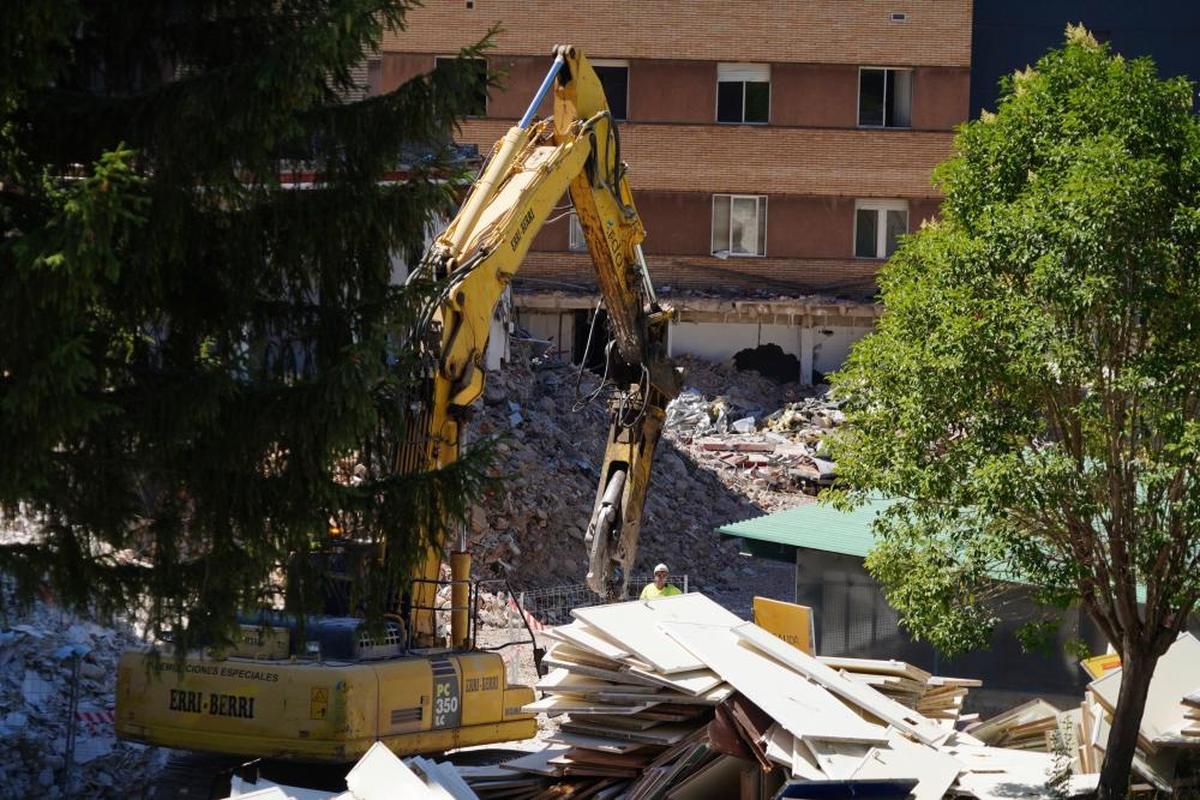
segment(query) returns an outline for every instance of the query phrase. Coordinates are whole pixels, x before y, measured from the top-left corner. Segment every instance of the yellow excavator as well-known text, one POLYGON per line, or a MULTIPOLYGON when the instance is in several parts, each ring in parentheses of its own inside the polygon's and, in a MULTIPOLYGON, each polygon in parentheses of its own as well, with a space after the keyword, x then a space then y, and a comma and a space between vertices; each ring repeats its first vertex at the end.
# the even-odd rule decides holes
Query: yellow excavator
MULTIPOLYGON (((494 309, 519 269, 533 239, 568 190, 588 245, 611 330, 606 375, 616 386, 601 478, 586 538, 587 584, 606 601, 623 598, 636 555, 642 509, 667 402, 679 392, 680 374, 666 356, 666 330, 671 312, 657 302, 640 248, 645 235, 620 158, 619 137, 597 75, 577 47, 558 46, 548 74, 519 123, 499 141, 456 215, 409 279, 439 281, 448 287, 431 308, 435 369, 418 439, 408 442, 404 470, 436 469, 456 460, 469 407, 483 393, 485 352, 494 309), (553 91, 553 118, 535 122, 535 112, 553 91)), ((309 617, 302 630, 284 613, 242 626, 242 641, 219 655, 205 650, 180 659, 153 659, 147 651, 127 651, 119 662, 115 728, 120 737, 150 744, 242 756, 337 762, 355 761, 377 740, 399 754, 425 753, 534 736, 535 720, 520 709, 534 698, 531 687, 508 684, 500 654, 474 648, 473 623, 475 593, 464 535, 449 554, 451 581, 439 580, 449 532, 441 530, 408 589, 404 612, 386 625, 386 635, 368 632, 361 619, 337 616, 309 617), (450 641, 438 632, 439 592, 450 584, 450 641)))

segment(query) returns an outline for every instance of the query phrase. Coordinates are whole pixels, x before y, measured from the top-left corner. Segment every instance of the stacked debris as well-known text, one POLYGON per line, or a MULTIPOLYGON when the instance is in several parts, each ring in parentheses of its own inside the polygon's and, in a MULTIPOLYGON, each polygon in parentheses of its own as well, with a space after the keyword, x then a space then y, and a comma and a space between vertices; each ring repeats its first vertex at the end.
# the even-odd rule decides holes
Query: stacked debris
POLYGON ((127 798, 145 790, 166 759, 165 751, 116 740, 112 728, 116 667, 120 652, 141 642, 129 628, 107 628, 39 601, 25 612, 11 613, 0 630, 0 785, 3 796, 55 798, 68 795, 93 798, 127 798), (78 691, 75 708, 71 703, 73 685, 78 691), (69 746, 71 727, 76 733, 69 746))
POLYGON ((972 735, 989 744, 1017 749, 1045 752, 1054 752, 1056 747, 1054 736, 1059 730, 1060 709, 1042 699, 1036 698, 990 718, 968 729, 972 735))
MULTIPOLYGON (((1139 732, 1137 751, 1133 764, 1134 772, 1161 792, 1169 792, 1196 779, 1196 758, 1200 750, 1200 640, 1185 632, 1157 662, 1149 690, 1139 732)), ((1095 776, 1099 773, 1121 684, 1121 670, 1117 668, 1090 682, 1081 705, 1063 712, 1041 699, 1032 700, 967 729, 971 735, 987 743, 1015 749, 1048 753, 1066 753, 1072 760, 1072 771, 1080 776, 1095 776)))
POLYGON ((854 680, 869 686, 902 704, 919 712, 922 716, 939 722, 949 730, 954 729, 959 719, 969 689, 983 685, 981 680, 936 676, 904 661, 822 656, 819 660, 854 680))
POLYGON ((702 595, 694 593, 671 598, 575 609, 576 622, 553 630, 555 643, 544 662, 553 669, 539 685, 545 696, 524 710, 567 714, 545 749, 502 764, 507 769, 541 779, 537 787, 503 796, 603 797, 676 799, 736 796, 747 786, 766 793, 785 785, 843 783, 848 791, 879 790, 886 783, 903 798, 911 789, 919 800, 939 798, 950 792, 981 798, 995 796, 1000 785, 1047 797, 1053 756, 996 748, 926 717, 845 672, 804 653, 756 625, 744 622, 702 595))

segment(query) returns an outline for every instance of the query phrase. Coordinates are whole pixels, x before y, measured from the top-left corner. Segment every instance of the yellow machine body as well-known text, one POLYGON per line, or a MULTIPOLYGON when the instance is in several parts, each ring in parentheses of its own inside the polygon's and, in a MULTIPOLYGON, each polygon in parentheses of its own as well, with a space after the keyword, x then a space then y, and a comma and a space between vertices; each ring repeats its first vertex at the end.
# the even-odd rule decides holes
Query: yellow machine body
POLYGON ((121 658, 118 671, 116 732, 123 738, 154 745, 244 756, 340 763, 358 760, 376 740, 400 755, 426 753, 492 742, 529 738, 536 733, 535 719, 519 710, 535 698, 531 687, 506 685, 503 660, 495 653, 418 653, 404 658, 346 662, 190 657, 182 662, 167 658, 153 665, 144 652, 128 651, 121 658))
MULTIPOLYGON (((431 317, 438 335, 430 396, 419 433, 399 465, 400 472, 443 468, 458 459, 465 412, 484 390, 484 358, 494 309, 516 275, 536 234, 568 193, 586 238, 609 321, 613 345, 606 373, 615 390, 600 486, 587 536, 588 584, 608 600, 622 597, 636 556, 642 509, 667 404, 679 391, 681 376, 666 354, 667 326, 673 312, 656 299, 640 248, 645 235, 619 155, 619 141, 598 76, 575 47, 559 46, 551 71, 520 123, 505 133, 455 217, 408 280, 446 280, 449 285, 431 317), (535 121, 533 113, 553 90, 554 117, 535 121)), ((532 688, 506 685, 502 660, 497 654, 474 651, 470 621, 470 559, 461 540, 451 555, 450 650, 433 649, 446 643, 435 618, 442 565, 452 532, 438 529, 410 587, 411 613, 405 622, 408 650, 401 655, 349 662, 278 658, 297 650, 264 629, 243 632, 243 641, 223 658, 193 656, 180 663, 165 655, 159 664, 138 650, 122 656, 118 681, 116 730, 120 737, 157 745, 241 755, 337 762, 355 760, 378 740, 399 754, 435 752, 463 746, 526 738, 535 734, 535 720, 518 709, 533 700, 532 688)))

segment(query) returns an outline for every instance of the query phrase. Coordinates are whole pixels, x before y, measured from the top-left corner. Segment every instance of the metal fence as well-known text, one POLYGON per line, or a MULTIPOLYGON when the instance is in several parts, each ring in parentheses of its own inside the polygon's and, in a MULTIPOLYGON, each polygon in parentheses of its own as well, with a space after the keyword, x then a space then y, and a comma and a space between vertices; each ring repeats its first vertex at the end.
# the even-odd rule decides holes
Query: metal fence
MULTIPOLYGON (((582 582, 521 591, 512 589, 505 580, 477 582, 477 603, 476 642, 478 647, 499 652, 505 662, 509 683, 528 683, 536 681, 541 655, 552 643, 544 633, 547 628, 571 622, 571 609, 599 604, 599 597, 582 582)), ((653 583, 653 576, 633 576, 629 583, 629 598, 636 598, 646 584, 653 583)), ((689 586, 688 575, 673 576, 672 582, 686 593, 689 586)))
MULTIPOLYGON (((569 623, 571 619, 570 612, 573 608, 596 605, 601 601, 584 583, 577 583, 523 591, 519 593, 516 599, 519 606, 527 611, 543 625, 555 625, 569 623)), ((654 582, 653 575, 631 576, 628 586, 628 599, 636 599, 645 586, 654 582)), ((678 576, 672 576, 671 582, 685 593, 689 590, 689 579, 687 574, 678 576)))

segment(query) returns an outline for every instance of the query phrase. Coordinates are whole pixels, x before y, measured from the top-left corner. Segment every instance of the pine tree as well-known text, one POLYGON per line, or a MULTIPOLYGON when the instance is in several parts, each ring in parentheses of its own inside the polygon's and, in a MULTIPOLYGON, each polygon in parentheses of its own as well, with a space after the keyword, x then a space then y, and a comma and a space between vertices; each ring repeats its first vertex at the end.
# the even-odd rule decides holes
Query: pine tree
MULTIPOLYGON (((429 365, 419 349, 436 289, 392 285, 393 257, 417 258, 433 216, 449 209, 456 168, 450 144, 454 126, 482 89, 469 62, 412 80, 390 94, 367 98, 354 77, 387 28, 403 29, 409 2, 357 0, 252 0, 167 3, 80 0, 3 4, 0 42, 7 54, 0 80, 0 507, 34 513, 44 524, 44 538, 0 547, 0 569, 18 577, 22 598, 47 584, 64 604, 105 612, 148 607, 152 634, 170 633, 181 646, 227 639, 239 608, 257 607, 281 595, 280 572, 326 537, 331 523, 386 546, 387 560, 357 587, 356 605, 377 616, 425 546, 436 523, 461 517, 485 478, 486 451, 441 470, 398 474, 396 456, 424 394, 429 365)), ((317 585, 311 581, 288 589, 297 609, 315 608, 317 585)))

